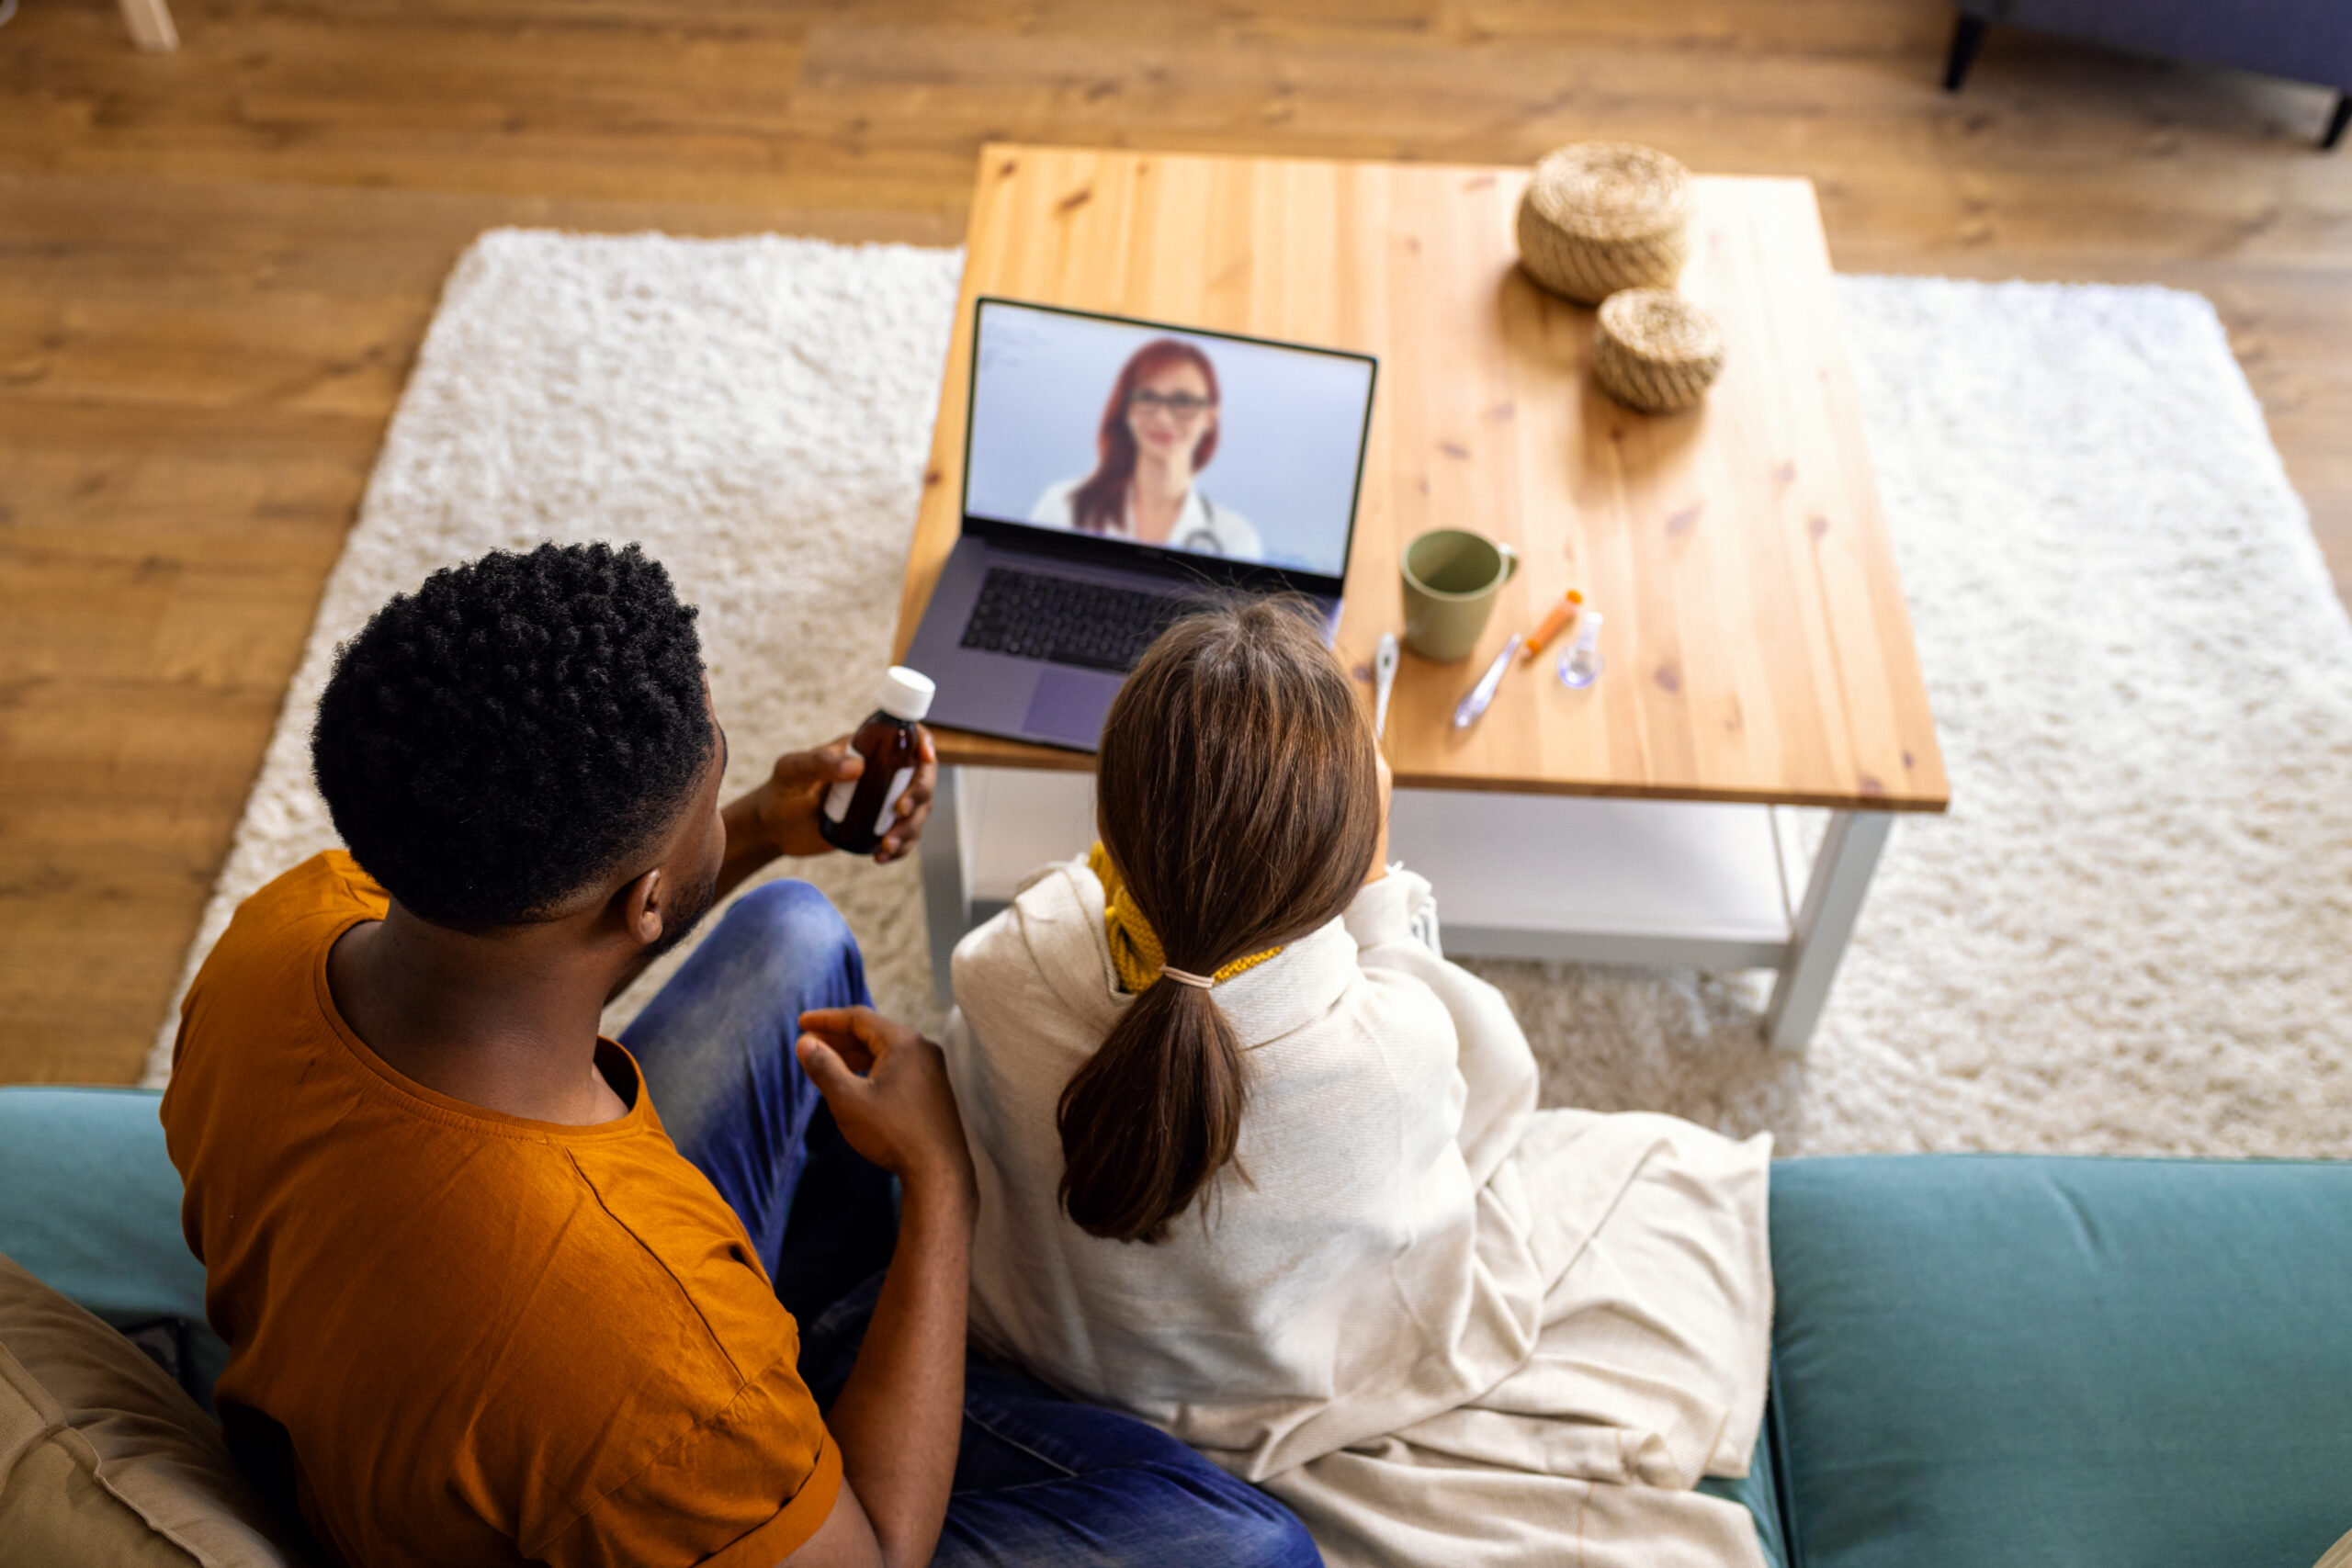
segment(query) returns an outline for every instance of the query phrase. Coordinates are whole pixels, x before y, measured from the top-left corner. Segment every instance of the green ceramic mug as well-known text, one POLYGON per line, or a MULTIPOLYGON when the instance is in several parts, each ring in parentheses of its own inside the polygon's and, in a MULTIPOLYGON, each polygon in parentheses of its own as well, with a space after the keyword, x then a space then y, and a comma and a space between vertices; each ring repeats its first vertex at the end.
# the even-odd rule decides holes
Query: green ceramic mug
POLYGON ((1474 651, 1487 626, 1500 589, 1514 574, 1520 561, 1510 547, 1465 529, 1445 528, 1424 533, 1408 543, 1401 557, 1406 644, 1423 658, 1440 662, 1462 660, 1474 651))

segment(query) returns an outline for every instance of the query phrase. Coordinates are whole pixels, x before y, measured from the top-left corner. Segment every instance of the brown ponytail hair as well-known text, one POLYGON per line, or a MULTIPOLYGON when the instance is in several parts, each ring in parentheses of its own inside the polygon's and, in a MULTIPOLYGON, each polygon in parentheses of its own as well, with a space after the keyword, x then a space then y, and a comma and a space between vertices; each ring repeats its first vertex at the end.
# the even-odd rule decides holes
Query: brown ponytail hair
MULTIPOLYGON (((1355 689, 1299 601, 1262 600, 1209 607, 1177 622, 1148 651, 1112 705, 1100 745, 1098 796, 1102 840, 1136 907, 1158 936, 1169 964, 1201 975, 1314 931, 1341 913, 1364 881, 1379 839, 1375 743, 1355 689)), ((1057 1115, 1066 1164, 1059 1196, 1073 1221, 1092 1235, 1156 1242, 1234 1155, 1248 1089, 1239 1043, 1210 991, 1165 980, 1150 985, 1128 1005, 1102 1045, 1063 1089, 1057 1115)))

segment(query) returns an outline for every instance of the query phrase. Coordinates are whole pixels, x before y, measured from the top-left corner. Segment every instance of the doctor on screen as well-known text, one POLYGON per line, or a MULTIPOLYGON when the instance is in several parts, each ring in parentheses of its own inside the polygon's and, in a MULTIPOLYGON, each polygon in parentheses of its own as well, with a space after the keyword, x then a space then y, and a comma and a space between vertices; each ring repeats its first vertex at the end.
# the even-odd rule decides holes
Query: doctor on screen
POLYGON ((1030 513, 1033 524, 1249 561, 1262 560, 1262 545, 1248 519, 1205 496, 1194 479, 1215 454, 1219 435, 1218 390, 1215 368, 1202 349, 1175 338, 1159 338, 1143 346, 1125 363, 1111 392, 1097 432, 1098 465, 1090 476, 1058 481, 1046 489, 1030 513))

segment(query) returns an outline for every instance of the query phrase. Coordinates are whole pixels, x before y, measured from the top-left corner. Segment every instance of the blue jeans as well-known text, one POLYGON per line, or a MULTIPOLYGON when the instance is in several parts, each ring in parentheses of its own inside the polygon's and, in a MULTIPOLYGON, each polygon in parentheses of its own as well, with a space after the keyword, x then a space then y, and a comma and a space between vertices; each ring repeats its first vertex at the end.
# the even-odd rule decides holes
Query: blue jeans
MULTIPOLYGON (((671 1137, 739 1212, 786 1304, 803 1325, 800 1370, 820 1404, 831 1404, 853 1366, 896 1237, 895 1186, 843 1143, 791 1051, 802 1010, 869 1003, 861 958, 848 928, 820 893, 800 882, 764 884, 737 901, 624 1035, 671 1137)), ((1239 1568, 1308 1568, 1321 1562, 1310 1538, 1284 1507, 1152 1427, 1115 1413, 1065 1400, 1026 1375, 974 1355, 967 1360, 964 1427, 950 1505, 934 1562, 943 1565, 1230 1564, 1239 1568)))

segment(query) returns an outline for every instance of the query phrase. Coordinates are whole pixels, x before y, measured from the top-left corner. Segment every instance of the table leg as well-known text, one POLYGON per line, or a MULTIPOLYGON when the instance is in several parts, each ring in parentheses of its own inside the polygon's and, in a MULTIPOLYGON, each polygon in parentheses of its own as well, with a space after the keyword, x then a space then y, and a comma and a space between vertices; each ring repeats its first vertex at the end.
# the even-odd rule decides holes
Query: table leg
POLYGON ((1890 813, 1872 811, 1833 812, 1815 860, 1792 931, 1789 951, 1773 988, 1764 1022, 1767 1040, 1775 1047, 1802 1048, 1817 1022, 1892 823, 1890 813))
POLYGON ((1957 92, 1961 87, 1981 47, 1988 26, 1983 19, 1962 12, 1958 17, 1947 61, 1942 85, 1947 92, 1957 92))
POLYGON ((932 812, 918 845, 926 908, 926 926, 936 998, 944 1005, 952 1002, 950 960, 955 944, 971 927, 971 892, 964 804, 966 792, 959 767, 942 764, 938 769, 932 812))

